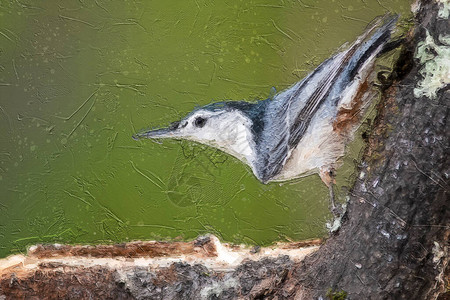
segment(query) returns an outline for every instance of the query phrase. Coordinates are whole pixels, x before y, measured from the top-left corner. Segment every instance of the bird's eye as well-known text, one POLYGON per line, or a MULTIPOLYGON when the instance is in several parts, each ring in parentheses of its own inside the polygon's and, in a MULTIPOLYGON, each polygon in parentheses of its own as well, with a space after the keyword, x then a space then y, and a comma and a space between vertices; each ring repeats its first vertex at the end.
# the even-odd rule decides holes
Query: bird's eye
POLYGON ((206 119, 202 117, 197 117, 194 121, 194 125, 197 127, 201 128, 202 127, 206 124, 207 119, 206 119))

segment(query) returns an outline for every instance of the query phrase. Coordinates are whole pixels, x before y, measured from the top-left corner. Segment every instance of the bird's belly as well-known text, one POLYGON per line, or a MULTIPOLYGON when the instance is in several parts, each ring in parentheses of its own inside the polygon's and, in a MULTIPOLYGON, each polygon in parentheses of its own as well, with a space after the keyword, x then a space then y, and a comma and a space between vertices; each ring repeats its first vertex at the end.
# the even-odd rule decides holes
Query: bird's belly
POLYGON ((336 161, 344 154, 345 144, 344 138, 333 131, 333 123, 328 119, 322 119, 317 121, 306 133, 299 143, 296 148, 294 148, 280 173, 272 180, 277 181, 282 181, 296 178, 318 172, 319 168, 326 166, 335 167, 336 161))

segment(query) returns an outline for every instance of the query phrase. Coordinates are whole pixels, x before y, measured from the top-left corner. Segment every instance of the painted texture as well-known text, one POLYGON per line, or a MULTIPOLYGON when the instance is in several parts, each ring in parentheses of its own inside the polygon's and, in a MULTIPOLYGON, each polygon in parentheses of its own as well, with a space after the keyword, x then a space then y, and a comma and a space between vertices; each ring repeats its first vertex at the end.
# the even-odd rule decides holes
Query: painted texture
MULTIPOLYGON (((230 99, 266 99, 274 85, 279 91, 298 81, 345 42, 350 42, 362 32, 367 23, 387 10, 408 15, 410 1, 265 1, 232 1, 212 3, 208 1, 178 1, 169 5, 160 1, 97 1, 6 1, 0 7, 0 256, 23 250, 26 245, 42 242, 91 243, 145 239, 192 238, 210 231, 226 241, 266 244, 285 239, 304 239, 324 235, 324 222, 329 218, 327 190, 316 175, 287 184, 261 184, 242 163, 219 151, 187 142, 137 143, 129 137, 138 129, 149 124, 164 125, 170 120, 179 119, 195 106, 230 99)), ((361 146, 360 141, 352 145, 339 174, 338 183, 340 187, 348 184, 361 146)))

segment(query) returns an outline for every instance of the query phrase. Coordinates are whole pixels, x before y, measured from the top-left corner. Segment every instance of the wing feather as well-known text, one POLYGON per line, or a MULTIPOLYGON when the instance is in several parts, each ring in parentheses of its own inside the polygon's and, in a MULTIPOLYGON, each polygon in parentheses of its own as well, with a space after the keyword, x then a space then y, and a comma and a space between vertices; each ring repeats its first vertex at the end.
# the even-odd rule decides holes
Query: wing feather
POLYGON ((390 33, 396 22, 398 16, 387 16, 373 24, 362 36, 355 41, 349 49, 335 55, 323 63, 304 79, 287 90, 276 95, 267 107, 264 116, 264 127, 263 134, 257 146, 258 158, 254 165, 254 170, 257 177, 263 182, 269 181, 281 171, 291 152, 297 145, 306 131, 319 108, 326 102, 330 101, 330 105, 338 102, 335 95, 339 95, 352 80, 354 75, 367 58, 375 51, 380 51, 382 46, 389 40, 390 33))

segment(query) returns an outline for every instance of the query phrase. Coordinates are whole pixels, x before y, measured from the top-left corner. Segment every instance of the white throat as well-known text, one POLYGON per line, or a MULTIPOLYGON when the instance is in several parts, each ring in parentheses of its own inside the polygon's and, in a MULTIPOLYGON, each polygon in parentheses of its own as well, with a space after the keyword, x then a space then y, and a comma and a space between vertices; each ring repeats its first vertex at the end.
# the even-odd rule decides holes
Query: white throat
POLYGON ((198 141, 220 149, 227 153, 232 155, 252 167, 255 156, 255 145, 251 131, 252 121, 249 119, 241 112, 235 110, 228 112, 224 112, 220 117, 215 120, 214 127, 209 130, 202 131, 202 132, 193 138, 198 141))

